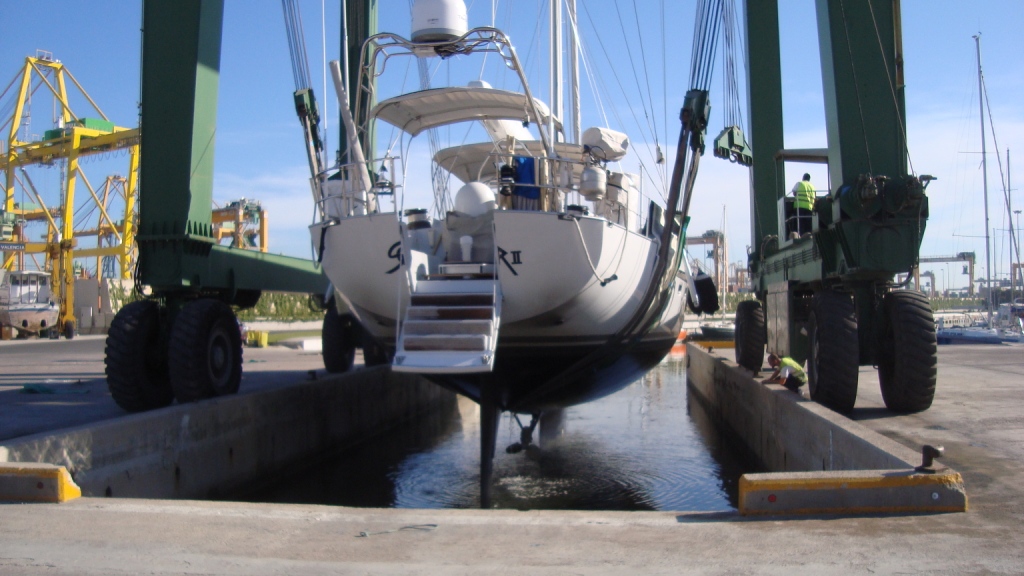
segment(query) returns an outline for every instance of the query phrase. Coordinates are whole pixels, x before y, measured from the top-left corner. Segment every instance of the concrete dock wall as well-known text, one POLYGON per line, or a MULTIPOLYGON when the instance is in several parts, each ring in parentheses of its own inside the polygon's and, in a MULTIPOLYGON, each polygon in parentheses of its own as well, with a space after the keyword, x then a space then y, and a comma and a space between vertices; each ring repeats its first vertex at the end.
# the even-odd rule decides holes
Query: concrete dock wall
POLYGON ((394 373, 382 366, 277 389, 219 398, 192 404, 179 405, 88 426, 21 438, 0 446, 0 462, 42 462, 65 466, 86 496, 207 499, 219 497, 293 468, 300 469, 316 464, 312 457, 365 440, 422 413, 455 404, 455 395, 419 377, 394 373))
POLYGON ((687 348, 687 383, 719 426, 727 428, 770 472, 742 475, 739 485, 739 510, 744 515, 848 514, 963 512, 967 510, 968 502, 962 478, 956 471, 943 466, 933 472, 914 470, 922 461, 918 453, 776 384, 762 384, 756 375, 698 345, 689 344, 687 348))
POLYGON ((872 470, 913 468, 921 463, 920 453, 899 444, 808 399, 802 398, 780 385, 760 383, 750 372, 740 367, 729 356, 722 356, 690 343, 687 348, 688 383, 713 416, 729 427, 766 468, 774 472, 794 471, 872 470))

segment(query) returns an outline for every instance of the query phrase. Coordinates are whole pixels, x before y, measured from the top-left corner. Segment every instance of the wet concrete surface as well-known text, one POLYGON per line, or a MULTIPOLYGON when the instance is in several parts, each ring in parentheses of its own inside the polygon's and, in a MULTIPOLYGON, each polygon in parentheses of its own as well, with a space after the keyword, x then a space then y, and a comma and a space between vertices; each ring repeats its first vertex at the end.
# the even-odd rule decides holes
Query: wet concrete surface
MULTIPOLYGON (((511 511, 361 509, 331 506, 83 498, 59 505, 0 504, 0 574, 337 574, 360 573, 401 574, 620 574, 624 573, 771 574, 1024 574, 1024 427, 1024 344, 997 346, 944 346, 939 348, 939 386, 932 409, 916 415, 893 415, 884 409, 873 369, 862 369, 860 393, 853 418, 872 429, 916 449, 924 443, 945 445, 944 461, 964 475, 971 511, 962 514, 748 519, 732 513, 511 511)), ((319 356, 289 356, 267 348, 267 367, 246 364, 248 386, 260 386, 260 372, 303 379, 306 370, 319 368, 319 356)), ((8 406, 21 381, 39 367, 39 379, 76 373, 57 363, 20 363, 0 390, 0 430, 8 432, 7 417, 25 410, 8 406)), ((59 405, 101 395, 99 383, 61 386, 90 386, 89 394, 54 395, 44 401, 53 415, 77 408, 59 405)), ((102 375, 102 361, 77 366, 93 380, 102 375)), ((10 347, 0 344, 0 361, 7 372, 10 347)), ((247 350, 246 360, 260 358, 247 350)))

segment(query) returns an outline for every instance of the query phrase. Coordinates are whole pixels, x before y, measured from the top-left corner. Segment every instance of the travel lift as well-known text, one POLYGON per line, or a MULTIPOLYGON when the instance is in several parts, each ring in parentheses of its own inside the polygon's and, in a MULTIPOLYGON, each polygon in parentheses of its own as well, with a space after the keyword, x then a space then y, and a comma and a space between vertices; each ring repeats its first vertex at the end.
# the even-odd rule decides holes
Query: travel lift
POLYGON ((139 267, 135 282, 153 288, 150 297, 122 307, 110 326, 106 352, 106 372, 111 393, 118 405, 132 412, 164 407, 173 401, 186 402, 237 392, 242 375, 241 335, 233 307, 244 309, 256 305, 262 291, 325 294, 328 283, 317 266, 311 261, 217 245, 211 218, 214 149, 224 0, 147 0, 143 6, 142 98, 142 151, 140 177, 139 267))
POLYGON ((852 2, 841 0, 816 0, 828 148, 810 150, 784 149, 778 1, 746 1, 748 83, 752 134, 752 244, 748 263, 757 299, 741 303, 737 310, 735 338, 737 363, 756 372, 761 369, 765 350, 807 363, 811 398, 839 412, 849 413, 855 404, 860 366, 877 366, 885 405, 896 412, 917 412, 931 406, 937 378, 936 330, 929 302, 921 292, 904 290, 893 278, 915 269, 928 215, 926 188, 933 177, 908 172, 900 1, 852 2), (783 162, 827 163, 831 184, 827 196, 815 200, 811 234, 793 238, 785 229, 789 207, 783 162))

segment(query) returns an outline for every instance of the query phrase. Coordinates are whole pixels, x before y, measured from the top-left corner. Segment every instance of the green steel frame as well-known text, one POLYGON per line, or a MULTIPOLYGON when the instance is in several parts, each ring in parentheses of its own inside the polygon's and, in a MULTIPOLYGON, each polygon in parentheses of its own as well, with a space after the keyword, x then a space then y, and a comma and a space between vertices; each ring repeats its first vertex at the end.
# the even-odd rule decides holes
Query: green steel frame
POLYGON ((140 220, 138 237, 140 282, 152 286, 156 294, 170 299, 189 298, 199 294, 213 295, 236 305, 253 305, 253 294, 263 290, 324 294, 328 282, 316 264, 310 261, 217 245, 212 234, 211 209, 223 8, 223 0, 147 0, 144 5, 142 75, 142 138, 140 220))
MULTIPOLYGON (((353 114, 357 108, 357 99, 362 99, 360 109, 367 113, 374 103, 367 101, 370 79, 364 79, 358 90, 354 84, 360 77, 360 66, 363 44, 365 40, 378 33, 378 0, 345 0, 342 27, 348 32, 341 40, 341 50, 342 58, 345 62, 345 72, 348 83, 349 107, 353 114)), ((365 151, 367 160, 372 160, 375 143, 375 135, 371 125, 369 134, 358 135, 365 151)), ((339 118, 339 141, 344 146, 348 141, 343 120, 339 118)), ((355 118, 356 126, 362 125, 365 118, 355 118)))
POLYGON ((778 220, 778 202, 787 192, 783 162, 788 155, 784 148, 778 3, 772 0, 746 0, 746 18, 753 168, 751 177, 752 247, 749 263, 758 297, 767 304, 768 342, 771 350, 803 360, 807 355, 806 321, 814 291, 837 289, 854 294, 857 312, 860 363, 873 364, 877 355, 878 330, 883 324, 880 300, 891 289, 894 275, 910 272, 917 263, 929 206, 924 190, 930 177, 917 178, 908 172, 900 12, 900 0, 816 0, 816 6, 828 144, 827 159, 832 185, 828 195, 816 203, 814 232, 809 239, 787 240, 778 220))

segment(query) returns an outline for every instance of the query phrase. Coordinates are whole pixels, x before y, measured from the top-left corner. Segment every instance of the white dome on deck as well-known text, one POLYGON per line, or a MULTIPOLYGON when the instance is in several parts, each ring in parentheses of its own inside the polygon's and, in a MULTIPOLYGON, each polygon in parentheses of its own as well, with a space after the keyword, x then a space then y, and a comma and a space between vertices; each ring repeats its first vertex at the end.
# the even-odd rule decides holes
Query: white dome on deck
POLYGON ((460 37, 468 31, 468 21, 466 5, 463 0, 415 0, 412 9, 412 32, 411 37, 414 42, 431 42, 450 41, 460 37))
POLYGON ((454 209, 459 212, 472 216, 480 216, 494 210, 496 205, 494 192, 485 184, 481 182, 470 182, 461 187, 456 195, 454 203, 454 209))

